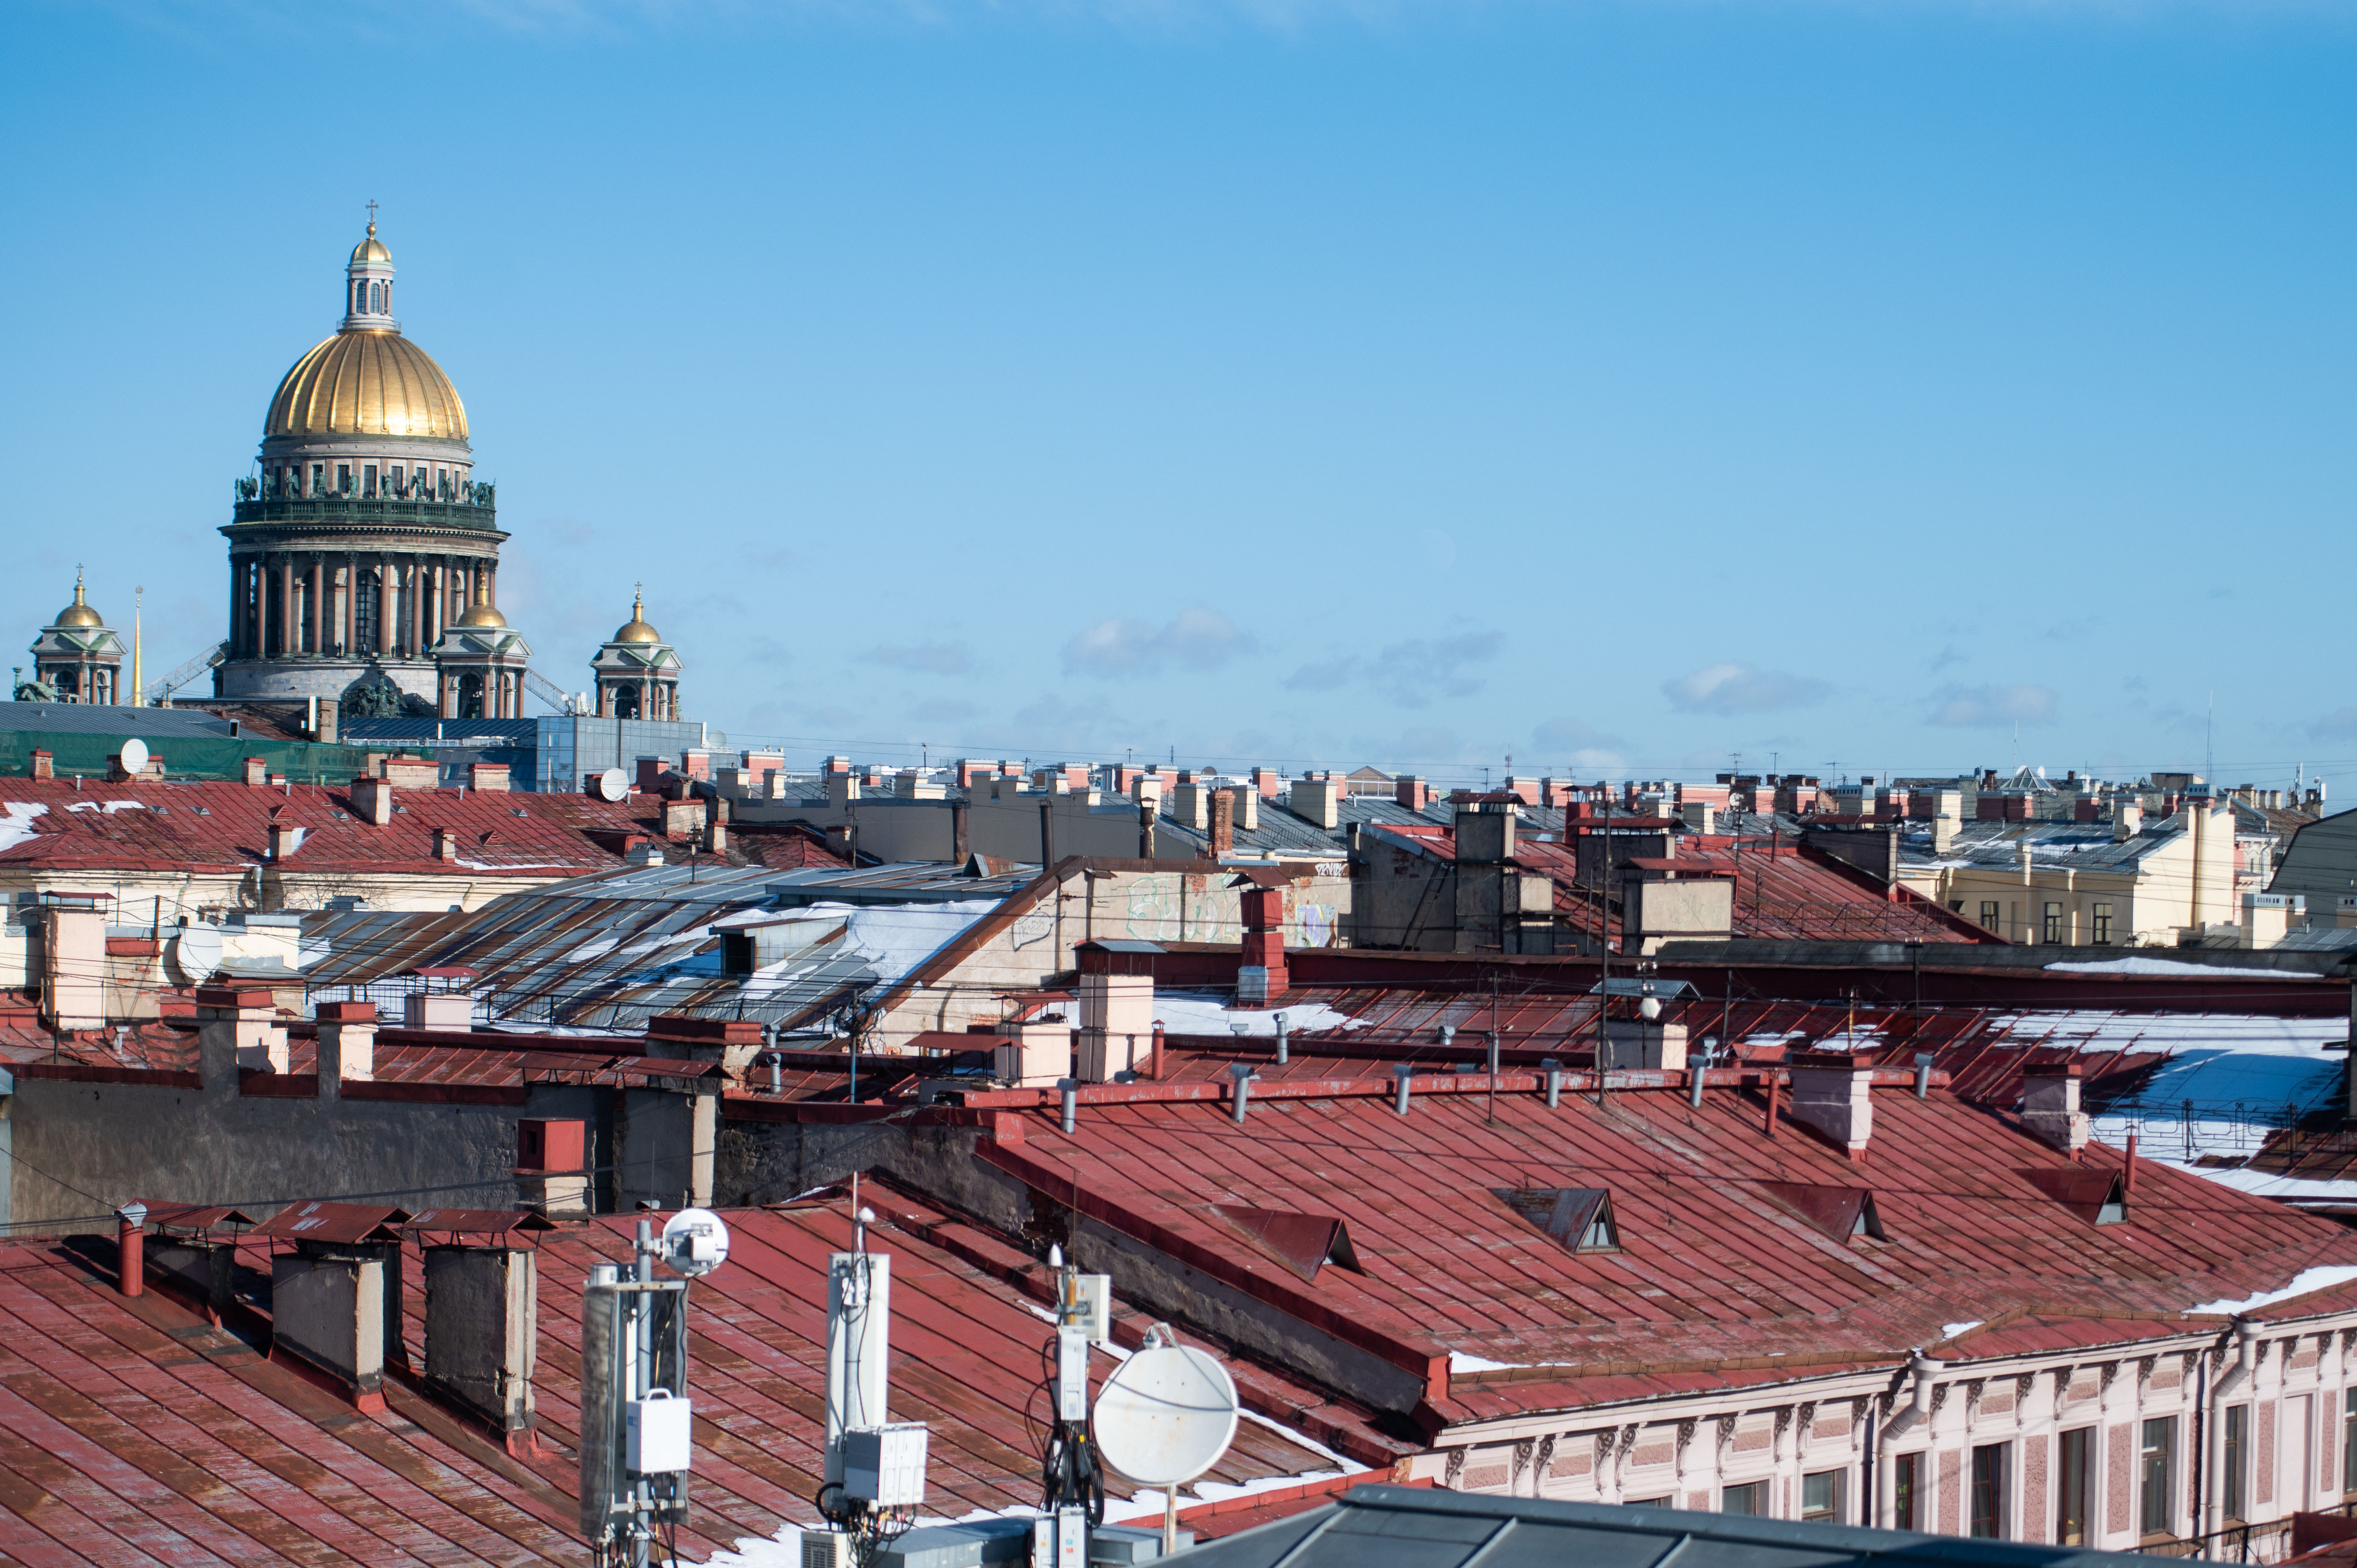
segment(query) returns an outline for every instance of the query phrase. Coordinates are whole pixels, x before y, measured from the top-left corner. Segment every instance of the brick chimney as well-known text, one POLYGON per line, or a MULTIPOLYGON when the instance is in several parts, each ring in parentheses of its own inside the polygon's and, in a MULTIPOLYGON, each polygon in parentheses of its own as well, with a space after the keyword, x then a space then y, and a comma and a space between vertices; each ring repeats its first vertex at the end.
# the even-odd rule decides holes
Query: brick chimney
POLYGON ((358 820, 377 827, 389 826, 393 806, 393 788, 381 779, 364 777, 353 779, 349 792, 354 813, 358 820))
POLYGON ((422 1249, 425 1307, 425 1361, 422 1378, 429 1390, 499 1431, 511 1455, 529 1451, 536 1421, 533 1384, 536 1343, 536 1262, 530 1248, 473 1245, 430 1245, 422 1249))
POLYGON ((289 860, 299 847, 304 835, 304 829, 298 825, 279 819, 274 807, 274 815, 268 826, 268 857, 274 864, 289 860))
POLYGON ((242 759, 242 781, 247 788, 264 788, 267 782, 266 765, 264 757, 249 757, 242 759))
POLYGON ((2077 1062, 2029 1066, 2024 1069, 2021 1124, 2025 1132, 2075 1159, 2090 1139, 2089 1118, 2080 1110, 2083 1067, 2077 1062))
POLYGON ((37 748, 32 752, 31 777, 38 779, 54 779, 54 756, 50 750, 37 748))
POLYGON ((1431 789, 1420 777, 1403 774, 1394 780, 1394 799, 1398 804, 1408 809, 1419 811, 1431 800, 1431 789))
POLYGON ((373 1051, 378 1025, 375 1004, 364 1001, 317 1004, 317 1070, 320 1100, 339 1099, 341 1083, 373 1081, 373 1051))
POLYGON ((1232 803, 1232 822, 1235 832, 1256 832, 1259 828, 1259 806, 1261 796, 1257 789, 1249 786, 1234 786, 1229 789, 1232 803))
POLYGON ((387 784, 397 789, 417 790, 437 789, 440 782, 440 764, 432 758, 421 757, 393 757, 386 759, 382 778, 387 784))
POLYGON ((448 828, 438 828, 434 830, 435 859, 444 862, 454 863, 458 860, 458 836, 456 831, 448 828))
POLYGON ((1280 770, 1254 765, 1248 773, 1253 790, 1261 797, 1275 800, 1284 788, 1285 780, 1280 770))
POLYGON ((1282 888, 1247 887, 1242 891, 1241 903, 1243 929, 1237 990, 1239 1002, 1264 1002, 1289 989, 1283 940, 1284 896, 1282 888))
POLYGON ((199 986, 194 996, 199 1024, 199 1067, 207 1092, 224 1087, 235 1093, 238 1069, 283 1073, 287 1070, 290 1057, 285 1030, 279 1023, 273 993, 264 986, 199 986))
POLYGON ((1170 814, 1179 825, 1201 831, 1209 826, 1209 790, 1198 781, 1192 770, 1182 770, 1178 774, 1178 781, 1171 797, 1170 814))
POLYGON ((1792 1119, 1820 1132, 1855 1161, 1865 1159, 1872 1131, 1871 1065, 1847 1053, 1798 1049, 1788 1054, 1792 1082, 1791 1112, 1792 1119))
MULTIPOLYGON (((1199 791, 1199 795, 1207 796, 1208 854, 1216 860, 1231 854, 1234 852, 1234 795, 1225 789, 1199 791)), ((1182 785, 1182 795, 1188 787, 1182 785)))
POLYGON ((469 786, 479 791, 506 792, 510 790, 510 767, 506 764, 478 761, 469 765, 469 786))
POLYGON ((1341 787, 1329 771, 1306 772, 1292 785, 1290 795, 1290 809, 1297 816, 1323 829, 1332 831, 1339 823, 1339 807, 1341 787))

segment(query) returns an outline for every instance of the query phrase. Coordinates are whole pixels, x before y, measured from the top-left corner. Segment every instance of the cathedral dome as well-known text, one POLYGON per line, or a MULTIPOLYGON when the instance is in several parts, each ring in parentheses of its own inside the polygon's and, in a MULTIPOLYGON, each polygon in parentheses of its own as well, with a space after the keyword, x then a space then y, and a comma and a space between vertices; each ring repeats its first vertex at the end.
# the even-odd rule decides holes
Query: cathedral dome
POLYGON ((657 643, 662 640, 659 632, 643 618, 642 595, 634 596, 633 618, 618 629, 611 640, 617 643, 657 643))
POLYGON ((433 359, 393 329, 346 328, 317 344, 286 373, 271 402, 264 437, 358 435, 465 440, 468 433, 465 409, 451 381, 433 359))
POLYGON ((53 624, 59 627, 83 628, 100 627, 104 624, 102 617, 96 610, 87 605, 83 585, 78 577, 73 603, 59 612, 53 624))
POLYGON ((356 266, 372 263, 390 263, 390 252, 376 237, 376 226, 372 220, 369 224, 364 239, 355 246, 350 257, 350 264, 356 266))

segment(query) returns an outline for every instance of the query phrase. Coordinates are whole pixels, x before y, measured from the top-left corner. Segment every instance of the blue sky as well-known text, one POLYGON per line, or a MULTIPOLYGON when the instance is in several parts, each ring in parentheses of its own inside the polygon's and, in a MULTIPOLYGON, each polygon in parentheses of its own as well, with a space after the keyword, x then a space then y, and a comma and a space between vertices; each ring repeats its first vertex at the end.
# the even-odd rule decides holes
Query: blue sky
POLYGON ((2357 10, 2330 5, 1681 4, 22 4, 1 12, 0 288, 11 351, 0 406, 14 569, 0 580, 0 623, 28 642, 89 562, 92 600, 120 625, 145 585, 152 673, 222 635, 226 512, 278 376, 337 319, 341 264, 373 197, 401 275, 403 325, 455 378, 509 531, 502 606, 568 690, 644 581, 650 616, 682 649, 688 712, 806 761, 824 751, 1407 768, 1454 781, 1491 769, 1660 778, 1770 766, 1851 775, 2032 763, 2121 774, 2215 761, 2224 782, 2285 783, 2301 763, 2357 792, 2357 695, 2349 692, 2357 385, 2357 10))

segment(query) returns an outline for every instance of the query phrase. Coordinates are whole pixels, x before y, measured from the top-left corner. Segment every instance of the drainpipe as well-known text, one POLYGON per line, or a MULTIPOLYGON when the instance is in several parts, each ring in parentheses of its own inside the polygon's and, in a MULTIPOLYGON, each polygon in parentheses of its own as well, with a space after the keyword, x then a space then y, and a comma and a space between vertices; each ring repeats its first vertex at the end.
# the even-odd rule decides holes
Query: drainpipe
POLYGON ((1880 1442, 1885 1447, 1894 1439, 1929 1422, 1934 1388, 1940 1373, 1946 1369, 1946 1363, 1917 1351, 1910 1358, 1910 1369, 1914 1379, 1911 1403, 1881 1429, 1880 1442))
POLYGON ((2204 1534, 2216 1534, 2222 1527, 2223 1406, 2228 1397, 2251 1380, 2259 1325, 2237 1316, 2232 1326, 2237 1340, 2235 1363, 2211 1388, 2206 1405, 2208 1470, 2204 1511, 2204 1534))

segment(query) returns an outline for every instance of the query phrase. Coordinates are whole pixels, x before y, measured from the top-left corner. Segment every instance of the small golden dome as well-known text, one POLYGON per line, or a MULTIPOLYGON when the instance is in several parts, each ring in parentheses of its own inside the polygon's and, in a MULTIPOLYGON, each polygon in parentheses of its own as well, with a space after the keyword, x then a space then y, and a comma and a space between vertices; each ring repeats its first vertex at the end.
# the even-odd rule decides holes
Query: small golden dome
POLYGON ((631 619, 617 630, 612 640, 619 643, 656 643, 662 641, 660 632, 643 619, 642 594, 634 595, 633 615, 631 619))
POLYGON ((507 617, 490 607, 490 603, 483 595, 481 585, 476 585, 474 591, 474 603, 467 607, 467 613, 457 618, 458 628, 503 628, 507 623, 507 617))
POLYGON ((469 433, 464 407, 450 380, 430 356, 394 330, 348 328, 320 342, 289 371, 274 395, 265 424, 265 437, 355 435, 465 440, 469 433))
POLYGON ((350 264, 357 265, 371 263, 390 263, 391 259, 388 250, 375 238, 376 225, 371 220, 364 240, 355 246, 350 258, 350 264))
POLYGON ((99 613, 86 604, 83 584, 78 575, 74 602, 61 610, 53 624, 61 627, 88 628, 103 626, 103 621, 99 613))

